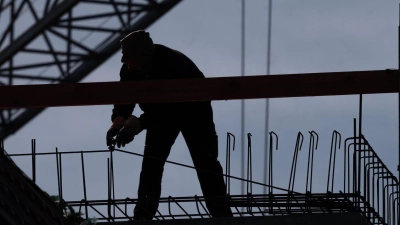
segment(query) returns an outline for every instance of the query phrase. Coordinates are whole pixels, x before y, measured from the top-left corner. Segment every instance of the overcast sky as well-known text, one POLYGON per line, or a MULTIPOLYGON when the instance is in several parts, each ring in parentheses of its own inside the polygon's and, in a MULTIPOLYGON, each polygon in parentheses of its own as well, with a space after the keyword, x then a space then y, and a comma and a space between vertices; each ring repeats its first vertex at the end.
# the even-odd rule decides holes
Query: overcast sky
MULTIPOLYGON (((275 0, 273 5, 271 64, 271 74, 313 73, 320 72, 372 70, 397 68, 397 53, 398 1, 393 0, 379 1, 343 0, 329 1, 309 0, 297 1, 275 0)), ((313 192, 325 192, 332 130, 340 131, 343 139, 353 135, 353 118, 358 118, 359 95, 344 96, 270 99, 270 130, 279 134, 279 150, 274 152, 274 185, 284 188, 288 186, 292 158, 297 132, 301 131, 305 138, 302 150, 299 154, 295 191, 304 192, 309 141, 308 131, 313 130, 319 134, 319 145, 315 155, 313 192)), ((241 26, 241 0, 184 0, 148 29, 154 42, 179 50, 191 58, 207 77, 240 76, 241 26)), ((110 118, 112 106, 50 107, 15 134, 4 141, 8 153, 30 153, 30 140, 35 138, 37 142, 37 152, 52 152, 57 146, 60 151, 73 151, 106 149, 105 138, 106 132, 111 124, 110 118)), ((398 162, 398 94, 363 95, 363 133, 388 167, 395 175, 398 162)), ((246 75, 265 75, 266 71, 268 0, 252 0, 246 2, 246 75)), ((219 139, 219 160, 225 168, 226 133, 231 132, 237 136, 236 150, 232 155, 232 175, 240 176, 240 101, 214 101, 213 105, 215 122, 219 139)), ((253 155, 253 180, 263 181, 263 170, 265 126, 265 99, 246 100, 245 122, 245 133, 252 133, 253 155)), ((141 162, 141 158, 115 153, 115 181, 117 198, 136 198, 141 162)), ((162 197, 202 195, 195 171, 167 164, 164 172, 162 197)), ((85 155, 88 199, 107 199, 107 154, 85 155)), ((64 200, 82 200, 83 196, 80 161, 80 155, 63 156, 64 200)), ((42 156, 37 158, 37 185, 50 194, 58 194, 55 156, 42 156)), ((120 54, 116 54, 86 78, 82 82, 119 81, 120 54)), ((193 165, 181 134, 172 149, 169 160, 193 165)), ((122 149, 138 153, 143 153, 145 132, 141 132, 134 141, 122 149)), ((13 158, 26 174, 31 175, 31 158, 13 158)), ((240 183, 232 181, 232 194, 240 194, 240 183)), ((336 192, 342 189, 341 172, 335 187, 336 192)), ((338 154, 338 166, 343 165, 342 148, 338 154)), ((254 184, 254 194, 262 194, 262 188, 254 184)), ((137 117, 141 114, 137 107, 134 112, 137 117)))

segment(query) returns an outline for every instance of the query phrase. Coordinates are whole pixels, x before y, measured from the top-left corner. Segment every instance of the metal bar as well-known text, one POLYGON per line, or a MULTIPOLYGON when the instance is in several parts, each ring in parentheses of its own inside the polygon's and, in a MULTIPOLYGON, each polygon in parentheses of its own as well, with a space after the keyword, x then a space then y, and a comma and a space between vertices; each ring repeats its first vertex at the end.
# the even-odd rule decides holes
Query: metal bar
POLYGON ((124 210, 125 208, 125 214, 127 214, 127 201, 131 199, 128 197, 124 200, 126 200, 125 203, 124 208, 125 206, 124 210))
POLYGON ((319 136, 315 131, 311 131, 311 135, 316 135, 316 143, 315 140, 315 136, 313 139, 313 149, 315 146, 315 150, 314 148, 312 152, 311 164, 311 168, 310 185, 310 192, 312 192, 312 186, 313 172, 313 168, 314 162, 313 164, 314 158, 314 151, 317 150, 319 138, 319 136))
POLYGON ((56 159, 57 175, 57 179, 58 193, 59 199, 61 202, 61 192, 60 177, 60 172, 59 161, 59 157, 58 148, 56 148, 56 159))
MULTIPOLYGON (((233 179, 239 180, 245 182, 250 182, 257 185, 269 187, 269 185, 260 182, 254 181, 249 181, 249 180, 234 176, 230 175, 229 177, 233 179)), ((193 166, 191 166, 184 164, 175 162, 167 160, 164 162, 171 164, 180 166, 193 169, 197 169, 193 166)), ((144 157, 144 155, 137 153, 126 151, 118 149, 115 149, 115 151, 122 152, 128 154, 144 157)), ((272 187, 272 188, 283 191, 287 192, 290 190, 282 188, 273 186, 272 187)), ((161 160, 158 158, 148 156, 146 157, 151 158, 155 160, 161 160)), ((201 170, 207 172, 212 173, 212 171, 205 170, 201 170)), ((296 192, 292 191, 292 192, 297 194, 300 192, 296 192)), ((229 175, 223 174, 221 175, 226 176, 228 176, 229 175)))
MULTIPOLYGON (((339 134, 339 150, 340 148, 341 138, 341 134, 335 130, 334 130, 332 134, 331 145, 330 156, 329 160, 328 173, 327 189, 326 191, 328 194, 329 190, 329 186, 331 185, 331 189, 330 192, 334 193, 333 192, 334 183, 335 169, 336 159, 337 143, 337 139, 339 134), (331 181, 331 176, 332 174, 332 179, 331 181), (332 173, 331 174, 331 169, 332 169, 332 173), (333 160, 332 158, 333 155, 333 160)), ((345 177, 346 166, 344 169, 344 193, 345 191, 345 181, 346 175, 345 177)), ((345 157, 344 164, 345 166, 346 164, 346 159, 345 157)))
MULTIPOLYGON (((246 188, 247 200, 249 204, 250 198, 249 198, 252 194, 252 183, 250 182, 248 182, 252 180, 252 159, 251 140, 251 133, 248 133, 247 136, 248 143, 247 160, 247 190, 246 188)), ((247 207, 247 212, 253 215, 252 213, 252 209, 251 207, 247 207)))
POLYGON ((67 30, 67 36, 68 40, 66 44, 67 56, 67 64, 66 75, 70 74, 71 64, 71 41, 70 41, 72 38, 72 23, 70 19, 71 19, 72 15, 72 10, 69 10, 68 12, 68 16, 67 16, 69 20, 68 19, 67 30))
MULTIPOLYGON (((42 34, 46 43, 47 47, 48 47, 50 52, 53 57, 54 60, 61 74, 64 75, 65 73, 57 56, 54 52, 54 49, 52 44, 45 31, 43 31, 42 34)), ((39 19, 35 10, 30 1, 27 1, 28 5, 29 8, 32 14, 36 21, 37 23, 39 19)))
MULTIPOLYGON (((33 48, 26 48, 20 51, 22 52, 33 53, 46 54, 50 54, 52 53, 47 50, 45 50, 33 48)), ((71 56, 82 57, 86 56, 86 54, 78 53, 68 52, 58 51, 54 51, 55 54, 65 56, 71 56)))
POLYGON ((225 178, 226 181, 225 181, 227 189, 227 193, 229 196, 230 192, 230 163, 231 139, 232 136, 233 140, 233 150, 231 151, 234 151, 235 147, 235 136, 231 133, 228 132, 227 135, 227 141, 226 158, 226 172, 227 176, 225 178))
MULTIPOLYGON (((110 186, 112 189, 112 199, 114 203, 115 197, 115 192, 114 175, 114 165, 113 167, 114 163, 113 156, 113 151, 110 151, 110 182, 111 182, 110 186)), ((115 217, 115 204, 113 204, 113 217, 115 217)))
MULTIPOLYGON (((344 181, 346 184, 346 176, 347 178, 347 193, 350 193, 350 154, 350 147, 347 146, 347 141, 353 139, 353 137, 349 137, 351 138, 346 138, 344 142, 344 163, 345 161, 344 170, 344 181), (347 162, 347 177, 346 174, 346 160, 347 162), (346 156, 346 147, 348 151, 347 154, 347 159, 346 156)), ((345 190, 342 192, 346 193, 346 190, 345 190)), ((346 187, 345 185, 344 190, 346 187)))
POLYGON ((31 140, 32 154, 32 179, 35 184, 36 182, 36 140, 34 139, 31 140))
POLYGON ((63 201, 63 192, 62 177, 62 153, 59 153, 59 161, 60 169, 59 167, 60 175, 60 201, 63 201))
POLYGON ((130 218, 118 205, 115 205, 116 208, 128 219, 132 221, 134 220, 130 218))
MULTIPOLYGON (((13 22, 10 22, 7 28, 4 32, 2 38, 0 40, 0 49, 1 47, 4 42, 6 38, 8 33, 10 33, 13 28, 11 28, 15 25, 14 24, 13 22)), ((25 1, 23 1, 18 8, 13 17, 14 18, 18 17, 18 16, 22 9, 25 3, 25 1)), ((16 3, 14 2, 16 1, 11 1, 11 7, 13 7, 12 4, 16 3)), ((13 11, 12 8, 11 11, 13 11)), ((14 20, 15 19, 11 20, 14 21, 14 20)))
POLYGON ((71 0, 67 1, 64 1, 54 8, 43 18, 35 24, 35 25, 28 29, 15 40, 12 45, 7 46, 4 50, 0 52, 0 65, 2 65, 10 58, 14 55, 20 50, 24 48, 27 44, 35 38, 53 23, 62 15, 79 2, 79 0, 71 0))
POLYGON ((73 40, 72 38, 68 38, 68 33, 66 37, 64 34, 63 34, 54 29, 50 28, 47 30, 51 32, 55 35, 73 44, 83 50, 84 50, 89 53, 92 57, 96 55, 96 53, 92 50, 77 41, 73 40))
POLYGON ((354 134, 353 139, 354 146, 353 159, 353 193, 356 193, 357 188, 356 185, 356 175, 357 177, 356 170, 356 156, 355 158, 356 150, 356 140, 357 136, 356 131, 356 118, 354 118, 353 121, 353 130, 354 134))
MULTIPOLYGON (((120 24, 121 22, 122 27, 126 27, 127 25, 123 19, 122 16, 122 14, 115 3, 115 1, 114 0, 110 0, 110 4, 111 3, 113 7, 115 12, 114 15, 116 14, 118 17, 120 24)), ((125 12, 129 14, 131 11, 131 9, 129 9, 125 12)))
POLYGON ((157 80, 138 81, 67 84, 36 85, 0 86, 0 96, 11 96, 0 101, 0 108, 52 107, 59 106, 117 104, 167 102, 175 102, 196 101, 238 99, 270 98, 310 96, 341 95, 360 93, 390 93, 397 92, 396 74, 385 71, 366 71, 362 72, 351 72, 316 74, 281 75, 267 76, 228 77, 197 79, 157 80), (115 90, 106 95, 103 90, 115 90), (43 93, 54 93, 49 95, 43 93))
MULTIPOLYGON (((13 79, 26 79, 33 80, 50 81, 52 82, 57 81, 62 81, 62 79, 58 78, 49 77, 45 76, 46 77, 40 76, 40 77, 29 75, 17 74, 13 73, 12 75, 13 79)), ((10 74, 0 74, 0 77, 9 77, 10 74)))
POLYGON ((398 164, 397 168, 398 172, 398 178, 400 181, 400 3, 399 6, 399 13, 398 36, 398 71, 397 75, 398 93, 398 120, 399 118, 398 125, 398 164))
POLYGON ((195 197, 196 201, 197 199, 196 203, 198 201, 202 207, 205 212, 208 216, 209 217, 211 218, 211 215, 207 209, 203 204, 202 201, 201 202, 199 198, 196 194, 195 197))
MULTIPOLYGON (((265 132, 264 136, 265 140, 264 143, 264 147, 266 151, 263 153, 265 154, 264 159, 264 173, 267 173, 267 164, 270 164, 269 165, 271 174, 265 175, 264 178, 264 183, 266 183, 267 177, 268 176, 269 183, 270 182, 272 182, 272 170, 272 160, 268 163, 268 141, 267 134, 270 134, 270 138, 269 141, 272 141, 271 133, 269 133, 269 99, 267 98, 265 102, 266 103, 265 108, 265 132)), ((267 37, 267 50, 266 71, 266 75, 270 75, 271 50, 271 44, 272 22, 272 0, 269 0, 268 11, 268 16, 267 37)), ((270 157, 272 157, 272 145, 270 143, 270 149, 269 154, 270 152, 270 157)), ((265 195, 268 188, 264 187, 263 191, 265 195)))
MULTIPOLYGON (((362 94, 360 94, 359 97, 359 131, 358 129, 359 137, 358 143, 359 145, 359 150, 361 150, 361 146, 362 126, 362 94)), ((359 152, 358 165, 358 193, 362 194, 361 193, 361 158, 361 152, 359 152)))
POLYGON ((192 219, 191 215, 189 215, 185 209, 178 203, 180 202, 175 201, 175 199, 170 196, 169 196, 172 200, 172 201, 176 202, 175 203, 185 214, 186 215, 191 219, 192 219))
MULTIPOLYGON (((35 68, 39 67, 48 66, 56 65, 66 63, 68 62, 65 60, 62 61, 56 62, 52 61, 39 63, 35 63, 26 65, 16 66, 12 67, 8 68, 0 69, 0 72, 9 70, 11 68, 14 70, 19 70, 35 68)), ((76 62, 80 62, 82 60, 78 59, 75 59, 70 61, 76 62)), ((19 85, 20 87, 23 86, 31 86, 31 85, 19 85)))
MULTIPOLYGON (((309 131, 310 137, 309 149, 307 166, 306 185, 306 193, 311 193, 312 189, 312 182, 313 166, 314 150, 316 150, 317 148, 314 149, 315 143, 315 138, 313 134, 317 134, 313 131, 309 131), (310 182, 308 181, 310 180, 310 182), (310 176, 310 179, 309 178, 310 176)), ((318 137, 317 139, 317 144, 318 142, 318 137)))
POLYGON ((276 138, 276 150, 278 150, 278 135, 273 131, 269 132, 270 139, 269 142, 270 147, 269 152, 269 163, 268 180, 268 185, 270 185, 269 189, 269 193, 271 193, 272 195, 273 191, 272 187, 273 185, 273 149, 273 139, 272 135, 274 135, 276 138))
MULTIPOLYGON (((57 152, 60 154, 80 154, 81 151, 72 151, 60 152, 56 151, 56 152, 48 152, 36 153, 36 155, 50 155, 57 154, 57 152)), ((82 152, 86 154, 89 153, 100 153, 109 152, 109 150, 92 150, 88 151, 84 151, 82 152)), ((17 156, 30 156, 33 154, 29 153, 19 153, 15 154, 10 154, 8 155, 12 157, 17 156)))
POLYGON ((88 206, 90 207, 96 212, 103 217, 103 218, 108 220, 109 219, 105 216, 95 208, 91 205, 88 206))
MULTIPOLYGON (((14 57, 10 57, 9 66, 9 74, 8 85, 13 85, 13 75, 12 77, 14 70, 13 71, 14 63, 14 57)), ((15 24, 12 22, 11 23, 10 34, 9 38, 10 40, 10 44, 14 42, 14 38, 15 24)), ((12 21, 14 21, 15 17, 14 19, 15 2, 13 1, 11 4, 11 11, 10 16, 11 21, 12 21)))
POLYGON ((131 12, 132 14, 131 8, 133 3, 132 1, 134 0, 129 0, 127 4, 128 10, 128 12, 126 16, 127 16, 127 24, 130 25, 131 23, 131 12))
POLYGON ((290 176, 289 183, 288 192, 292 193, 294 189, 294 184, 295 180, 296 170, 297 163, 298 153, 301 149, 304 138, 301 132, 298 132, 296 143, 294 151, 292 163, 290 176))
POLYGON ((171 212, 170 201, 170 199, 173 197, 169 196, 168 199, 168 209, 169 215, 173 218, 171 219, 175 219, 171 212))
POLYGON ((100 32, 108 32, 113 33, 122 32, 120 33, 124 32, 123 29, 116 29, 108 28, 92 27, 88 26, 76 25, 72 26, 64 25, 58 24, 60 25, 56 25, 53 27, 64 28, 65 28, 77 30, 93 31, 100 32))
POLYGON ((51 0, 46 0, 45 7, 43 11, 43 16, 41 17, 44 17, 48 12, 51 0))
MULTIPOLYGON (((92 15, 83 16, 79 16, 71 18, 71 21, 80 21, 93 19, 106 18, 113 16, 117 15, 116 14, 115 12, 110 12, 106 13, 100 13, 92 15)), ((122 14, 126 14, 134 12, 140 12, 144 10, 140 9, 137 9, 139 10, 132 10, 122 11, 118 12, 122 15, 122 14)), ((59 23, 63 23, 68 21, 68 19, 63 19, 59 20, 59 23)))
MULTIPOLYGON (((114 4, 120 6, 131 6, 140 7, 144 7, 148 6, 147 4, 135 3, 131 3, 132 0, 130 0, 130 2, 129 3, 123 2, 117 2, 116 0, 114 4)), ((107 1, 90 0, 89 0, 82 0, 82 2, 92 3, 101 4, 108 4, 106 5, 111 4, 107 1)))
POLYGON ((339 144, 338 148, 340 149, 341 138, 341 134, 335 130, 334 131, 336 135, 335 136, 335 145, 334 156, 333 163, 332 180, 332 185, 331 192, 333 192, 334 183, 335 171, 336 159, 337 143, 337 138, 339 134, 339 144))
MULTIPOLYGON (((252 149, 251 140, 251 133, 248 133, 247 136, 248 143, 247 160, 247 179, 248 181, 252 181, 252 152, 251 147, 252 149)), ((252 184, 251 182, 247 182, 247 194, 252 193, 252 184)))
POLYGON ((198 214, 202 217, 200 218, 204 218, 199 209, 198 202, 198 198, 196 194, 195 196, 196 207, 198 214))
POLYGON ((111 209, 111 187, 110 183, 111 181, 110 175, 111 177, 110 168, 110 160, 111 159, 107 158, 107 176, 108 192, 108 202, 107 206, 108 218, 109 223, 111 218, 112 220, 111 209))
MULTIPOLYGON (((36 155, 51 155, 55 154, 55 155, 59 154, 60 156, 60 171, 61 169, 61 154, 79 154, 82 152, 81 151, 74 151, 58 152, 58 149, 56 149, 56 152, 48 152, 36 153, 36 155)), ((269 185, 260 182, 254 181, 249 181, 245 179, 230 175, 223 174, 223 176, 227 176, 233 179, 234 179, 246 182, 251 182, 251 183, 263 186, 269 187, 271 186, 269 185)), ((132 155, 143 157, 145 156, 142 154, 127 151, 119 149, 115 149, 115 151, 127 154, 132 155)), ((184 164, 175 162, 167 160, 166 163, 173 164, 175 165, 193 169, 197 169, 193 166, 191 166, 184 164)), ((83 153, 87 154, 90 153, 105 153, 110 151, 108 150, 91 150, 87 151, 83 151, 83 153)), ((20 153, 16 154, 9 154, 7 155, 11 157, 20 156, 30 156, 33 154, 29 153, 20 153)), ((272 186, 271 187, 275 189, 287 192, 288 190, 283 188, 272 186)), ((155 160, 159 160, 161 159, 146 156, 155 160)), ((202 170, 207 172, 211 172, 212 171, 202 170)), ((299 192, 295 192, 293 193, 297 193, 299 192)), ((302 140, 301 143, 302 145, 302 140)))
POLYGON ((53 4, 50 8, 51 10, 55 8, 57 5, 59 0, 54 0, 53 4))
POLYGON ((86 186, 85 171, 84 160, 83 151, 81 151, 81 161, 82 171, 83 187, 84 194, 85 208, 85 216, 87 222, 88 219, 88 214, 87 201, 86 186))
MULTIPOLYGON (((245 102, 243 98, 240 102, 241 102, 241 136, 240 134, 241 140, 241 177, 244 178, 245 174, 245 144, 245 102)), ((245 75, 245 0, 242 0, 241 3, 241 59, 240 57, 241 63, 241 76, 244 77, 245 75)), ((241 182, 241 194, 244 194, 244 182, 241 182)), ((241 210, 244 211, 244 209, 242 206, 241 210)))

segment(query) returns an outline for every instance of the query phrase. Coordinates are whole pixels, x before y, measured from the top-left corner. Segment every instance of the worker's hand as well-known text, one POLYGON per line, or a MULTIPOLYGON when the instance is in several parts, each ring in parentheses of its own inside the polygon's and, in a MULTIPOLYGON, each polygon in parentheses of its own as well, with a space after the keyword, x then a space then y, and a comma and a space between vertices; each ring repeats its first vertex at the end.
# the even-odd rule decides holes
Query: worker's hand
POLYGON ((137 117, 131 115, 125 123, 124 126, 118 134, 117 138, 116 139, 116 143, 118 148, 123 147, 127 144, 133 141, 135 135, 137 135, 141 130, 140 122, 137 117))
POLYGON ((124 125, 125 119, 124 117, 120 116, 121 117, 117 117, 113 120, 113 124, 112 125, 107 132, 106 139, 107 146, 112 146, 113 144, 113 137, 115 137, 120 131, 123 125, 124 125))
POLYGON ((126 147, 124 146, 132 141, 133 141, 135 135, 134 133, 123 128, 118 134, 115 141, 118 148, 122 147, 126 147))

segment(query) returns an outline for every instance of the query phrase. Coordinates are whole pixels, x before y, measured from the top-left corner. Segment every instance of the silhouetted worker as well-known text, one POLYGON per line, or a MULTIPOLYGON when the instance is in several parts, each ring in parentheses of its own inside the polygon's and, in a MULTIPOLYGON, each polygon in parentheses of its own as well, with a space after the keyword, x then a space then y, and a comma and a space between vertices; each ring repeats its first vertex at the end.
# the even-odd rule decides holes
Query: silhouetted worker
MULTIPOLYGON (((212 217, 223 216, 233 216, 228 203, 222 168, 218 160, 218 141, 213 120, 213 113, 210 100, 201 102, 165 103, 139 104, 144 113, 138 118, 131 115, 136 104, 122 105, 114 105, 111 119, 113 123, 107 134, 107 145, 111 146, 114 135, 118 147, 130 143, 138 133, 147 128, 147 130, 142 167, 138 192, 139 201, 134 210, 134 219, 152 219, 155 215, 158 207, 161 190, 161 184, 164 164, 177 137, 181 131, 189 150, 200 182, 201 188, 206 201, 206 205, 212 217)), ((152 40, 147 32, 140 30, 129 34, 121 40, 122 56, 121 62, 123 63, 120 73, 121 81, 159 80, 164 79, 195 78, 204 78, 203 74, 189 58, 180 52, 158 44, 153 44, 152 40)))

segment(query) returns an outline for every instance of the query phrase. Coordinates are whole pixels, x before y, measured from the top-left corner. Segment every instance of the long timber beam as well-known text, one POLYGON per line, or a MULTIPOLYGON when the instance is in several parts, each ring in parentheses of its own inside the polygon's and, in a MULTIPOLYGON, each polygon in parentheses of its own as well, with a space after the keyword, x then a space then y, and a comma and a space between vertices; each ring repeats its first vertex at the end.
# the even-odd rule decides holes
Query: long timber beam
POLYGON ((389 70, 380 70, 378 71, 363 71, 281 75, 234 77, 225 77, 197 79, 158 80, 88 83, 72 83, 56 84, 0 86, 0 108, 6 109, 17 108, 35 108, 69 106, 96 105, 142 103, 169 102, 246 99, 318 96, 363 94, 393 93, 398 92, 399 85, 397 72, 389 70))

